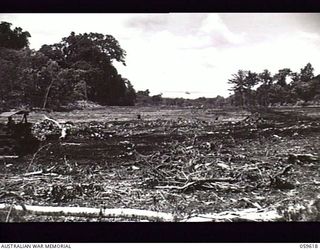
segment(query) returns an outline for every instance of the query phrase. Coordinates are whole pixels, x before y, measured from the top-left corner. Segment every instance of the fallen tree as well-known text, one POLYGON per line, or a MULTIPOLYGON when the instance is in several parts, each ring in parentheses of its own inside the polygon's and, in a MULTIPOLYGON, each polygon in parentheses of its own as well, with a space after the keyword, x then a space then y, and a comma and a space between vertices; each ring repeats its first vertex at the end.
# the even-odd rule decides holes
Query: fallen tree
POLYGON ((151 221, 184 222, 199 222, 206 221, 210 222, 229 221, 278 221, 282 219, 282 217, 276 210, 252 208, 235 211, 227 211, 219 213, 202 214, 191 216, 187 216, 179 218, 173 214, 169 213, 160 212, 145 210, 124 208, 118 209, 91 208, 83 207, 62 207, 42 206, 20 205, 7 204, 3 203, 0 206, 0 211, 8 211, 7 219, 12 211, 21 212, 24 214, 43 215, 48 216, 66 216, 81 217, 112 218, 135 219, 141 220, 144 219, 151 221))
POLYGON ((174 221, 174 217, 172 214, 153 211, 134 209, 110 209, 98 208, 76 207, 62 207, 40 206, 31 206, 27 205, 23 206, 19 205, 4 204, 0 204, 0 212, 9 208, 11 211, 14 210, 18 212, 23 212, 26 214, 42 215, 51 216, 70 216, 79 217, 114 218, 133 218, 154 220, 161 221, 174 221))

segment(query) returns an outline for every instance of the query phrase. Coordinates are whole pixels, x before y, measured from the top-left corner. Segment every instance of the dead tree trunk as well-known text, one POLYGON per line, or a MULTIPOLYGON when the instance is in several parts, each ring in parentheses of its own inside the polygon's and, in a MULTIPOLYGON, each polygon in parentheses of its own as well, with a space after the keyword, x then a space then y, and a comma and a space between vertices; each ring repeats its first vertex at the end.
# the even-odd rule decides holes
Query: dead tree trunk
POLYGON ((53 82, 52 80, 46 91, 44 99, 43 108, 44 110, 46 107, 48 98, 51 88, 53 84, 53 82))

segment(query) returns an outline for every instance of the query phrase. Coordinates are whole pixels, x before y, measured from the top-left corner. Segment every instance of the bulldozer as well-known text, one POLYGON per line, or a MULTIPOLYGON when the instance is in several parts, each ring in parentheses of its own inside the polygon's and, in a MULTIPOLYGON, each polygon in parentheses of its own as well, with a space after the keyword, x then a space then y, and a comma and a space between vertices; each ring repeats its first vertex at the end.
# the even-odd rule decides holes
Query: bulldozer
POLYGON ((11 158, 18 157, 32 153, 36 151, 39 146, 40 141, 31 134, 32 123, 28 122, 27 118, 30 112, 26 110, 18 110, 14 111, 4 112, 0 114, 0 118, 6 118, 8 122, 4 123, 0 123, 0 158, 13 157, 11 158))

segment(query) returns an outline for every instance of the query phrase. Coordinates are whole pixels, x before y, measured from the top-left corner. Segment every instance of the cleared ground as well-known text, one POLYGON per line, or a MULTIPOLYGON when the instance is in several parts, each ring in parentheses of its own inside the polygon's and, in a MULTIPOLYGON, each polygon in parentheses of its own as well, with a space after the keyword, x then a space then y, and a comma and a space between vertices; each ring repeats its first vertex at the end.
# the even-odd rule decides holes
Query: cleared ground
MULTIPOLYGON (((302 220, 320 220, 316 196, 320 188, 319 156, 320 142, 320 109, 315 107, 307 108, 275 108, 271 110, 248 111, 229 109, 203 109, 189 108, 183 109, 148 107, 112 107, 92 110, 82 110, 70 112, 31 113, 29 120, 34 123, 40 121, 44 114, 60 122, 73 122, 65 140, 49 139, 42 142, 37 152, 17 159, 3 159, 0 166, 1 182, 0 203, 12 204, 108 208, 132 208, 171 213, 178 219, 203 214, 254 208, 260 210, 271 208, 276 209, 283 221, 302 220), (141 114, 141 119, 137 119, 137 114, 141 114)), ((17 213, 8 209, 0 211, 1 221, 124 221, 118 218, 93 218, 62 216, 39 216, 17 213)), ((131 218, 126 220, 134 221, 139 219, 131 218)))

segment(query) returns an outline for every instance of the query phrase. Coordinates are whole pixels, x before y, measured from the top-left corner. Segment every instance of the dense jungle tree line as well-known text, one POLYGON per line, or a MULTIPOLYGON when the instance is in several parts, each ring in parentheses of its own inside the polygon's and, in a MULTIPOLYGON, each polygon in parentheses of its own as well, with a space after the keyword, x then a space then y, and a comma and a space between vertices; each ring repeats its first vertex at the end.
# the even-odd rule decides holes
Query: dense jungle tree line
POLYGON ((313 67, 309 62, 305 67, 301 68, 299 72, 294 72, 288 68, 281 69, 274 75, 267 69, 260 73, 249 71, 240 70, 227 81, 231 85, 230 89, 233 93, 228 97, 219 96, 212 98, 201 97, 193 100, 181 98, 164 98, 160 95, 149 96, 150 90, 137 91, 137 103, 141 105, 160 105, 186 107, 193 106, 197 107, 216 108, 237 106, 240 107, 261 107, 288 105, 299 105, 320 104, 320 75, 315 76, 313 67))
POLYGON ((306 105, 310 103, 320 103, 320 75, 316 76, 314 74, 314 69, 309 62, 307 65, 300 69, 300 72, 294 72, 288 68, 280 69, 276 74, 272 75, 270 71, 266 69, 262 73, 257 73, 249 71, 240 70, 229 79, 228 83, 232 85, 231 89, 234 94, 232 95, 231 102, 234 105, 242 107, 259 106, 285 105, 298 104, 306 105))
POLYGON ((20 105, 43 108, 58 109, 63 106, 78 100, 86 100, 95 102, 104 105, 134 105, 136 94, 134 89, 129 80, 122 77, 117 71, 113 64, 114 60, 125 64, 125 60, 126 52, 121 48, 119 43, 113 36, 96 33, 75 34, 73 31, 68 37, 62 38, 61 42, 51 45, 44 45, 38 50, 33 50, 29 48, 29 43, 30 33, 19 28, 12 29, 10 23, 2 22, 0 24, 0 103, 7 108, 16 107, 20 105))
POLYGON ((238 106, 243 107, 303 104, 320 103, 320 75, 315 76, 313 66, 309 63, 298 72, 294 72, 288 68, 281 69, 273 75, 267 69, 259 73, 250 71, 240 70, 227 81, 231 86, 232 95, 226 98, 219 96, 212 98, 206 98, 202 97, 194 100, 179 98, 163 98, 161 94, 150 96, 149 90, 136 92, 133 86, 128 79, 122 77, 112 63, 116 61, 125 64, 126 52, 121 48, 119 43, 113 36, 96 33, 77 34, 73 32, 58 43, 50 45, 44 45, 38 50, 33 50, 29 48, 30 33, 19 27, 12 29, 11 24, 6 22, 0 22, 0 108, 5 109, 22 106, 54 109, 58 109, 79 100, 91 101, 103 105, 134 105, 136 102, 141 105, 205 106, 210 107, 238 106))

